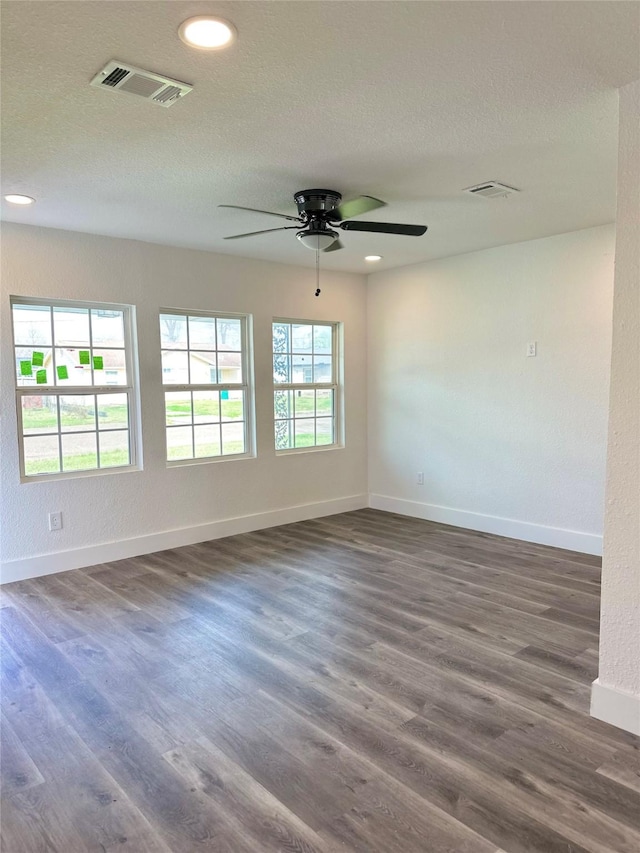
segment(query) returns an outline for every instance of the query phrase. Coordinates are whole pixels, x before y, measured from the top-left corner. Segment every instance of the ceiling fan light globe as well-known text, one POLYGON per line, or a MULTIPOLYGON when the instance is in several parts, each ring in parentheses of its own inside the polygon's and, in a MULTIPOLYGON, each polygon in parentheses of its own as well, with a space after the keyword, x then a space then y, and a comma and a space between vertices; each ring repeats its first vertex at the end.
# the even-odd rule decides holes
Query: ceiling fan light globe
POLYGON ((305 230, 299 231, 296 235, 299 241, 306 247, 314 251, 323 251, 328 248, 338 239, 338 233, 327 229, 320 231, 311 231, 305 230))

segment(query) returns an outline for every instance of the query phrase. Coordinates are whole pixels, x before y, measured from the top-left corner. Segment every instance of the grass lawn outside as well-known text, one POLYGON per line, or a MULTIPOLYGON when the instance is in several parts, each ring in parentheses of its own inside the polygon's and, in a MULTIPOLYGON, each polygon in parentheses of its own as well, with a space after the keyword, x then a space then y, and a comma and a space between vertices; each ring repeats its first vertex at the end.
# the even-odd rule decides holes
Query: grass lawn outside
MULTIPOLYGON (((64 471, 92 470, 97 468, 97 459, 95 453, 86 453, 64 457, 64 471)), ((42 459, 34 458, 25 460, 25 475, 34 475, 60 472, 58 459, 42 459)), ((100 453, 101 469, 129 465, 129 453, 125 450, 111 450, 100 453)))
MULTIPOLYGON (((57 414, 55 409, 44 408, 40 409, 23 408, 22 415, 23 431, 27 434, 29 430, 44 431, 48 430, 57 431, 57 414)), ((128 425, 128 419, 127 406, 121 404, 105 406, 99 409, 99 419, 101 427, 122 425, 124 429, 128 425)), ((79 406, 66 409, 64 406, 61 410, 61 426, 69 428, 87 426, 88 429, 95 429, 93 414, 88 419, 84 411, 84 407, 79 406)))
MULTIPOLYGON (((43 431, 50 429, 54 432, 57 428, 57 411, 46 408, 38 409, 24 408, 22 412, 23 429, 26 433, 31 430, 43 431)), ((315 410, 313 397, 300 396, 295 398, 296 413, 313 415, 314 411, 319 415, 332 413, 332 401, 329 396, 318 398, 315 410)), ((114 404, 99 408, 100 425, 106 427, 118 424, 126 425, 128 418, 126 405, 114 404)), ((67 409, 63 408, 61 412, 61 426, 70 428, 80 426, 93 427, 93 417, 88 419, 80 407, 67 409)), ((182 422, 184 415, 191 414, 191 402, 188 397, 183 400, 172 400, 166 404, 167 424, 172 423, 172 415, 179 416, 175 419, 182 422)), ((220 405, 222 420, 234 420, 243 418, 243 402, 239 400, 221 400, 220 405)), ((193 417, 212 416, 217 420, 219 413, 217 400, 201 400, 195 399, 193 409, 193 417)))
POLYGON ((195 400, 192 412, 190 400, 183 401, 172 401, 166 404, 166 425, 186 424, 204 419, 208 422, 217 422, 221 419, 225 421, 243 420, 244 412, 243 400, 222 400, 219 406, 216 400, 195 400))
POLYGON ((213 458, 217 457, 243 453, 245 452, 243 441, 225 441, 224 447, 225 453, 221 454, 219 444, 200 444, 197 449, 198 451, 196 458, 192 454, 192 447, 189 445, 170 447, 168 450, 168 461, 174 461, 188 459, 192 459, 213 458))
MULTIPOLYGON (((168 400, 166 407, 167 425, 185 423, 185 416, 197 423, 197 418, 213 416, 217 420, 221 414, 223 421, 241 420, 244 413, 243 400, 195 399, 192 413, 191 398, 168 400)), ((179 445, 168 448, 168 460, 213 458, 245 453, 244 441, 225 440, 223 454, 219 443, 201 444, 197 447, 197 456, 193 457, 193 451, 190 445, 179 445)), ((24 408, 22 414, 24 435, 58 431, 57 411, 47 408, 37 409, 24 408)), ((96 429, 91 408, 87 419, 87 409, 81 405, 61 407, 61 427, 72 430, 85 428, 92 432, 96 429)), ((296 415, 306 413, 311 416, 332 413, 332 400, 330 396, 317 397, 301 395, 295 397, 296 415)), ((313 432, 300 433, 294 436, 292 423, 291 433, 276 449, 290 449, 334 443, 331 436, 320 434, 316 437, 313 432)), ((100 427, 115 427, 128 425, 127 405, 122 404, 109 404, 98 409, 100 427)), ((98 469, 98 463, 95 451, 64 456, 62 472, 98 469)), ((35 458, 25 458, 25 474, 32 475, 60 472, 58 458, 35 458)), ((129 457, 126 449, 103 450, 100 457, 100 469, 129 465, 129 457)))
MULTIPOLYGON (((57 411, 46 408, 38 409, 24 408, 22 412, 23 428, 25 432, 32 430, 57 430, 57 411)), ((105 427, 119 424, 126 425, 128 418, 126 405, 110 405, 99 408, 100 426, 105 427)), ((82 412, 80 407, 70 410, 61 409, 61 427, 87 426, 93 429, 93 415, 88 419, 82 412)), ((243 402, 234 400, 221 400, 222 419, 227 420, 243 419, 243 402)), ((219 408, 217 402, 212 400, 196 400, 193 413, 195 417, 212 415, 217 419, 219 415, 219 408)), ((182 401, 172 401, 166 406, 167 423, 171 423, 171 415, 189 415, 191 411, 190 400, 186 399, 182 401)))

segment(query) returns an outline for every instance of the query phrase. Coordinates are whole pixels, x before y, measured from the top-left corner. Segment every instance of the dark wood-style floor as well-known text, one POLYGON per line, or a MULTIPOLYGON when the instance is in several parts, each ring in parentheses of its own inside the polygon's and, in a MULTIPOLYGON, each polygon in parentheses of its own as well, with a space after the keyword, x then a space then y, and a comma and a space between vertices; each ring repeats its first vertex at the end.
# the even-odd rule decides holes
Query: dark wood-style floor
POLYGON ((640 849, 639 739, 588 717, 590 681, 596 676, 600 561, 590 557, 369 510, 364 510, 14 584, 4 588, 2 678, 3 770, 2 848, 5 853, 160 853, 296 851, 362 851, 366 853, 479 853, 541 851, 548 853, 637 853, 640 849))

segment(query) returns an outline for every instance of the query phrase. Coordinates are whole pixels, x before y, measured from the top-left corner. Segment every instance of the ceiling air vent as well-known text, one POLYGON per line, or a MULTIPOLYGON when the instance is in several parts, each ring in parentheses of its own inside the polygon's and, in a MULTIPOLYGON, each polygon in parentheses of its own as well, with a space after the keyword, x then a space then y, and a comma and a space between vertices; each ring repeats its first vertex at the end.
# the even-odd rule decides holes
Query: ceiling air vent
POLYGON ((185 83, 117 61, 111 61, 92 79, 90 85, 95 87, 121 91, 138 96, 164 107, 169 107, 191 91, 193 87, 185 83))
POLYGON ((488 181, 462 190, 473 195, 488 198, 504 198, 511 194, 518 193, 519 190, 500 183, 495 181, 488 181))

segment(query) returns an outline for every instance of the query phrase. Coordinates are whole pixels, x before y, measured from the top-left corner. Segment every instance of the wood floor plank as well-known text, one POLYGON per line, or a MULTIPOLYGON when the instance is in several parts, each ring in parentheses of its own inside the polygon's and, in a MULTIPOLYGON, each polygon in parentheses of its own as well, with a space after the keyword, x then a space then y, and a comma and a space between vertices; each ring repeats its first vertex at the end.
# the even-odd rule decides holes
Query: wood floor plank
POLYGON ((64 717, 49 698, 28 669, 15 655, 3 635, 0 657, 0 691, 2 710, 20 738, 47 736, 66 723, 64 717))
POLYGON ((124 788, 143 814, 151 820, 168 842, 173 853, 192 853, 194 846, 208 844, 212 849, 232 853, 242 849, 250 853, 252 849, 242 846, 239 839, 230 839, 220 832, 220 820, 206 800, 191 796, 162 760, 98 691, 82 679, 57 648, 47 644, 44 635, 12 608, 5 608, 3 615, 3 629, 8 633, 9 641, 34 673, 57 707, 72 720, 80 735, 89 746, 110 775, 124 788))
POLYGON ((2 818, 1 825, 2 843, 0 847, 3 853, 63 853, 63 851, 84 851, 92 850, 90 843, 82 834, 82 829, 74 814, 73 807, 69 804, 60 804, 56 796, 56 785, 48 783, 2 798, 2 818))
POLYGON ((574 656, 551 651, 532 645, 516 652, 514 656, 519 659, 529 661, 537 666, 556 674, 564 676, 583 684, 592 682, 598 675, 597 660, 587 660, 578 655, 574 656))
MULTIPOLYGON (((489 814, 492 807, 485 799, 487 790, 501 787, 499 800, 508 802, 512 813, 512 827, 513 837, 498 832, 494 825, 489 839, 507 849, 557 851, 566 850, 568 841, 551 827, 541 825, 535 817, 522 813, 517 807, 522 796, 516 775, 514 784, 501 784, 497 773, 488 778, 476 767, 473 775, 466 774, 454 761, 454 767, 438 753, 428 750, 428 756, 420 756, 415 741, 409 744, 391 733, 364 720, 356 707, 345 702, 339 703, 313 685, 305 689, 281 666, 271 662, 257 648, 239 647, 219 637, 216 642, 220 653, 227 662, 239 668, 266 692, 304 714, 310 714, 317 720, 320 727, 351 747, 368 755, 387 772, 414 788, 426 799, 444 810, 449 810, 459 797, 451 792, 463 789, 476 816, 489 814)), ((480 823, 486 834, 490 826, 480 823)), ((473 822, 470 827, 477 831, 479 827, 473 822)), ((576 841, 575 850, 584 849, 576 841)))
POLYGON ((27 580, 14 585, 16 588, 14 593, 19 600, 21 609, 26 613, 31 615, 37 622, 40 628, 52 642, 60 642, 80 636, 84 633, 82 629, 67 618, 62 610, 47 594, 41 582, 37 580, 27 580))
MULTIPOLYGON (((405 560, 409 563, 421 567, 429 566, 435 569, 446 567, 463 569, 477 567, 479 576, 498 577, 514 573, 521 574, 520 566, 526 568, 525 588, 542 590, 546 582, 559 587, 559 595, 564 596, 567 589, 596 595, 599 582, 598 570, 569 564, 557 559, 545 567, 545 558, 538 555, 532 558, 524 544, 492 537, 491 542, 468 537, 468 531, 448 532, 444 534, 435 532, 415 537, 398 535, 396 521, 394 527, 386 528, 384 524, 376 526, 375 532, 366 533, 361 527, 348 540, 351 546, 361 547, 371 544, 376 555, 405 560), (496 542, 500 542, 500 547, 496 548, 496 542)), ((333 545, 339 537, 333 536, 329 541, 323 529, 329 524, 326 520, 319 519, 305 526, 301 533, 307 541, 315 536, 320 541, 333 545)))
POLYGON ((570 752, 554 738, 533 726, 522 729, 514 729, 500 736, 494 743, 497 752, 506 758, 512 757, 520 762, 525 754, 528 766, 541 778, 552 777, 557 790, 569 790, 579 797, 584 804, 601 810, 605 809, 610 816, 634 831, 636 848, 640 850, 640 828, 638 822, 640 811, 640 794, 633 790, 601 774, 579 772, 585 764, 581 754, 570 752))
MULTIPOLYGON (((55 737, 35 738, 28 741, 28 747, 36 763, 43 768, 46 775, 48 808, 65 816, 65 822, 72 825, 82 838, 85 850, 110 850, 116 848, 123 853, 170 853, 170 848, 159 836, 148 821, 130 800, 123 790, 105 770, 103 766, 71 726, 65 726, 55 731, 55 737)), ((24 799, 13 798, 7 807, 18 811, 24 816, 22 806, 24 799)))
POLYGON ((45 781, 28 751, 24 741, 20 739, 13 729, 6 716, 3 712, 0 716, 0 728, 1 758, 2 772, 0 782, 0 791, 3 796, 9 793, 26 790, 45 781))
POLYGON ((324 849, 321 838, 279 799, 238 764, 233 761, 210 739, 201 737, 191 743, 166 753, 164 757, 187 781, 205 795, 214 799, 237 830, 245 834, 256 850, 274 853, 284 850, 296 850, 302 853, 315 853, 324 849))
POLYGON ((317 831, 328 820, 339 815, 345 807, 356 799, 353 791, 347 788, 346 779, 341 786, 332 786, 331 780, 317 773, 291 752, 284 748, 264 730, 255 732, 251 726, 244 724, 247 720, 241 713, 234 717, 233 724, 222 721, 216 722, 213 738, 218 747, 231 759, 241 767, 311 829, 317 831))
POLYGON ((526 853, 636 853, 640 848, 640 739, 588 716, 590 685, 597 671, 599 560, 593 557, 367 509, 240 535, 4 586, 3 591, 0 679, 4 750, 1 843, 4 853, 196 853, 526 853))
POLYGON ((627 786, 640 794, 640 745, 636 751, 621 751, 617 752, 611 757, 597 768, 598 773, 618 783, 627 786))
MULTIPOLYGON (((391 513, 385 513, 383 517, 377 510, 360 510, 356 524, 351 527, 356 539, 365 538, 367 533, 375 535, 392 531, 391 540, 395 542, 418 542, 424 545, 429 542, 443 541, 446 545, 445 554, 453 554, 456 545, 474 549, 471 556, 488 548, 488 556, 495 558, 509 556, 518 560, 523 559, 534 558, 536 563, 532 570, 537 572, 554 571, 557 566, 568 563, 577 563, 581 574, 589 567, 595 568, 596 577, 601 563, 600 558, 590 555, 553 548, 485 533, 432 522, 426 525, 422 521, 391 513)), ((311 525, 322 529, 328 525, 338 523, 335 516, 328 519, 316 519, 311 525)), ((564 574, 571 576, 571 572, 567 569, 564 574)))
MULTIPOLYGON (((266 731, 280 743, 283 749, 292 750, 305 763, 330 781, 332 788, 341 789, 345 785, 354 795, 352 806, 335 820, 330 820, 320 833, 344 845, 345 829, 354 849, 370 850, 374 838, 387 850, 408 850, 420 845, 427 837, 431 853, 454 849, 459 853, 495 850, 494 845, 460 825, 443 811, 416 797, 411 790, 380 770, 375 764, 329 735, 311 721, 271 698, 261 690, 253 700, 256 713, 250 716, 253 723, 266 731)), ((229 724, 237 724, 237 716, 229 724)))
MULTIPOLYGON (((327 732, 355 751, 360 751, 387 773, 405 784, 433 805, 457 818, 459 801, 463 795, 469 806, 464 823, 474 831, 507 850, 523 851, 539 850, 548 853, 565 853, 569 840, 552 827, 522 811, 518 806, 527 801, 526 794, 508 779, 501 784, 497 774, 488 775, 476 766, 471 773, 466 772, 459 761, 451 761, 437 751, 424 749, 423 745, 365 721, 355 708, 345 702, 339 703, 315 687, 301 688, 295 679, 267 660, 257 651, 245 647, 240 649, 220 641, 221 653, 255 681, 263 690, 304 715, 309 715, 327 732), (511 819, 507 828, 495 816, 506 808, 511 819)), ((576 842, 574 849, 582 852, 586 849, 576 842)))
MULTIPOLYGON (((526 749, 520 745, 512 750, 506 750, 497 745, 503 743, 512 733, 503 734, 491 747, 476 746, 452 733, 417 716, 401 728, 426 746, 428 750, 440 751, 450 761, 470 762, 495 779, 494 784, 505 791, 504 781, 527 792, 525 800, 518 798, 519 806, 534 818, 545 813, 547 823, 565 835, 569 842, 585 845, 592 844, 598 849, 612 853, 635 853, 640 843, 640 833, 628 825, 631 805, 626 797, 622 803, 612 795, 610 805, 615 801, 616 808, 606 815, 588 798, 582 802, 575 800, 575 792, 567 781, 570 776, 567 762, 564 767, 564 774, 559 773, 557 763, 550 772, 543 762, 532 762, 526 749), (523 757, 527 756, 525 768, 523 757)), ((535 742, 535 726, 528 730, 531 742, 535 742)))
POLYGON ((67 592, 64 598, 75 600, 77 607, 84 608, 92 615, 99 613, 104 616, 113 617, 125 612, 139 609, 137 605, 130 602, 116 590, 110 587, 106 588, 98 583, 93 575, 85 575, 81 574, 77 577, 70 578, 67 573, 62 573, 51 578, 64 586, 67 592))
POLYGON ((90 577, 104 588, 115 592, 127 601, 137 609, 141 609, 162 621, 176 621, 189 616, 189 610, 169 602, 141 580, 150 573, 145 572, 133 577, 123 577, 114 573, 110 568, 106 567, 100 571, 92 573, 90 577))

